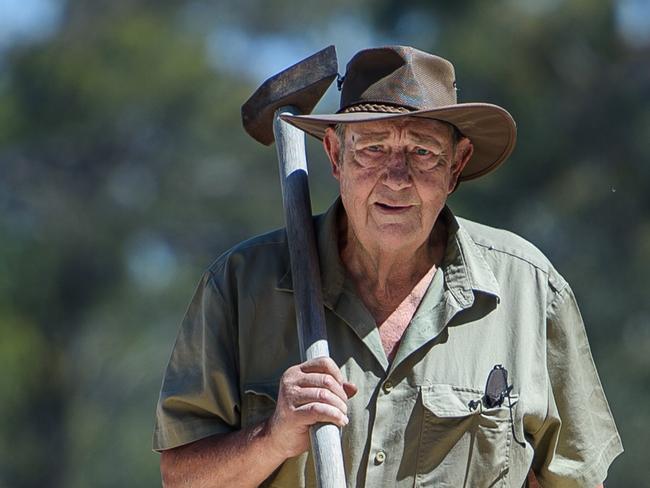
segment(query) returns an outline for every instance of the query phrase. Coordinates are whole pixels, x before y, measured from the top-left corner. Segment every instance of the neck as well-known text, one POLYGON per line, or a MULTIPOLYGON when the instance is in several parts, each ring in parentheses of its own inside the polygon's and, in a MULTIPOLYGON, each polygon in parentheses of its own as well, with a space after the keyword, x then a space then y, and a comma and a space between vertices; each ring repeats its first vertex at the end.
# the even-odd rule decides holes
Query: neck
POLYGON ((440 221, 435 226, 428 240, 421 245, 387 250, 374 246, 364 246, 350 227, 345 222, 339 235, 343 237, 340 247, 342 261, 365 301, 372 297, 376 303, 383 303, 388 308, 393 307, 395 303, 400 303, 432 268, 440 264, 444 255, 446 244, 446 228, 440 221))

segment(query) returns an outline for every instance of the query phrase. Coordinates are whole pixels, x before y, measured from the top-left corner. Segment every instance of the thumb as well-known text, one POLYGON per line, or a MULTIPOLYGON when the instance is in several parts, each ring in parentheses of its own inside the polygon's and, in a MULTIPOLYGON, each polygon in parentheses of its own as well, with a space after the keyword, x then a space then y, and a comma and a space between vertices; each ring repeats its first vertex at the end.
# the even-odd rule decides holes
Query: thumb
POLYGON ((348 399, 353 397, 358 392, 358 388, 353 384, 348 382, 343 382, 343 388, 348 398, 348 399))

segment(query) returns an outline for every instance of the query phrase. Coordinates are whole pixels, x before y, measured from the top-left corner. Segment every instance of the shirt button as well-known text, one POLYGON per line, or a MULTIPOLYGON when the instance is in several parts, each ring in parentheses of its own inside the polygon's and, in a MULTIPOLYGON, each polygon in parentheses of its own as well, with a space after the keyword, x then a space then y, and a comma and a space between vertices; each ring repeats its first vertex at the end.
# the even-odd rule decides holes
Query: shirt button
POLYGON ((385 461, 386 457, 386 456, 385 452, 380 450, 380 451, 377 452, 375 456, 375 460, 376 464, 381 464, 385 461))
POLYGON ((385 393, 389 393, 393 388, 393 386, 391 382, 390 381, 386 381, 383 386, 383 389, 385 393))

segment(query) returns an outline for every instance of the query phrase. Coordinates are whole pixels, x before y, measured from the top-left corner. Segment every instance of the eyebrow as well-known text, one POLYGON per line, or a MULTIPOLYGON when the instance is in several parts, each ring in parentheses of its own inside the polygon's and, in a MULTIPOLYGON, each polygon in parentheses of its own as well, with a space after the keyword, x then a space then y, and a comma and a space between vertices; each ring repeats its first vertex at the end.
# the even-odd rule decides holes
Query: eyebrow
POLYGON ((387 138, 391 133, 388 131, 376 132, 378 131, 368 131, 366 132, 357 132, 356 139, 353 134, 353 142, 364 141, 371 141, 383 139, 387 138))
MULTIPOLYGON (((376 141, 380 141, 390 136, 390 131, 363 131, 356 134, 356 138, 353 134, 353 143, 364 143, 376 141)), ((442 145, 442 141, 437 137, 412 130, 408 130, 407 134, 416 144, 429 144, 434 143, 438 145, 442 145)))
POLYGON ((427 135, 422 134, 415 131, 408 131, 408 134, 414 142, 421 144, 429 144, 434 143, 438 145, 442 145, 443 141, 441 141, 441 138, 435 136, 427 135))

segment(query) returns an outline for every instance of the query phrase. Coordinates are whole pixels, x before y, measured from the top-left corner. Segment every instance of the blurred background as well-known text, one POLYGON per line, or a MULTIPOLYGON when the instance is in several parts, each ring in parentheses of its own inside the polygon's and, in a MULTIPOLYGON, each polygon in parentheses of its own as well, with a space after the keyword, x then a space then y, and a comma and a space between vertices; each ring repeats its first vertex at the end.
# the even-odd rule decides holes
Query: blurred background
MULTIPOLYGON (((331 43, 338 47, 340 71, 357 49, 390 43, 408 44, 442 55, 455 63, 461 101, 491 101, 509 109, 519 124, 519 142, 512 159, 487 179, 463 184, 450 203, 458 215, 517 232, 540 246, 573 286, 582 309, 601 378, 627 451, 612 464, 609 487, 650 487, 647 473, 648 407, 650 400, 650 193, 650 2, 643 0, 499 0, 397 1, 234 0, 177 2, 157 0, 0 0, 0 487, 68 487, 159 486, 158 457, 150 449, 154 410, 161 378, 180 321, 200 275, 212 260, 240 239, 283 225, 274 148, 263 147, 243 133, 239 107, 265 78, 331 43)), ((318 144, 309 141, 313 211, 322 213, 337 194, 318 144)), ((316 111, 335 110, 338 94, 333 86, 316 111)))

